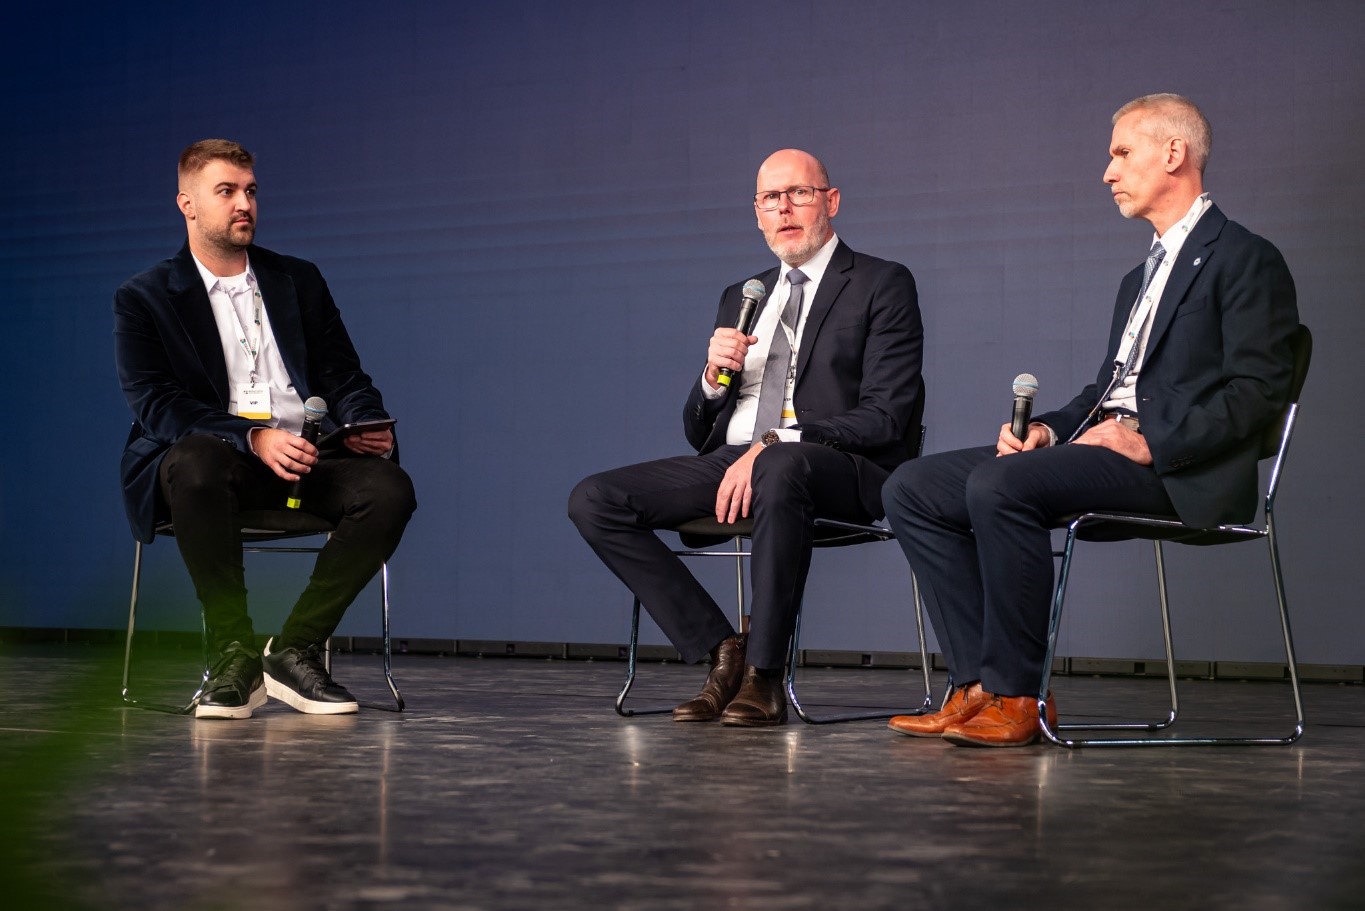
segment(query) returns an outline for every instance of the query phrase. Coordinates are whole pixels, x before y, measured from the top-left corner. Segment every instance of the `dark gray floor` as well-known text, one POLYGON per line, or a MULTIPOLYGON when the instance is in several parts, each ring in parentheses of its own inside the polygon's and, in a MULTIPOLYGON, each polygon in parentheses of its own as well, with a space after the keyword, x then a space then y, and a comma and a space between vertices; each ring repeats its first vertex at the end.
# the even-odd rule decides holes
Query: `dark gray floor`
MULTIPOLYGON (((246 722, 197 721, 118 707, 116 655, 112 649, 48 645, 0 653, 0 766, 5 784, 0 900, 6 908, 191 909, 514 909, 1173 908, 1304 909, 1365 907, 1365 687, 1319 685, 1306 688, 1309 731, 1295 747, 1068 752, 1051 746, 989 752, 893 735, 878 721, 757 731, 672 723, 666 716, 621 719, 611 709, 624 664, 400 657, 395 668, 410 710, 328 718, 301 716, 275 702, 246 722)), ((1287 687, 1275 683, 1185 682, 1183 728, 1222 732, 1228 719, 1271 733, 1284 733, 1290 705, 1287 687)), ((1166 689, 1159 680, 1060 678, 1054 687, 1063 714, 1102 715, 1121 708, 1159 716, 1166 689)), ((807 699, 872 703, 908 699, 917 684, 913 671, 803 671, 807 699)), ((637 689, 645 700, 688 697, 701 680, 698 669, 646 664, 637 689)), ((377 658, 340 656, 334 672, 365 700, 384 697, 377 658)), ((190 667, 156 660, 145 672, 151 690, 173 695, 190 667)))

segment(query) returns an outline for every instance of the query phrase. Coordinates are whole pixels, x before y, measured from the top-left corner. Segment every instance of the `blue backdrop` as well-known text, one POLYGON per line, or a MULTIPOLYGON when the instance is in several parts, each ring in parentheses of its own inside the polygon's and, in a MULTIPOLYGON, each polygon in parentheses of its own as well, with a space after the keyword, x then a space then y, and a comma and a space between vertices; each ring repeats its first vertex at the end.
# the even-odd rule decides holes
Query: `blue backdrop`
MULTIPOLYGON (((701 364, 720 288, 771 263, 748 202, 757 165, 773 149, 798 145, 824 158, 845 202, 835 227, 854 248, 907 263, 918 279, 927 337, 928 452, 991 440, 1006 414, 1012 376, 1027 369, 1041 378, 1040 409, 1061 403, 1095 373, 1119 276, 1143 258, 1149 229, 1121 220, 1101 183, 1112 111, 1138 93, 1171 90, 1193 97, 1215 126, 1208 186, 1226 213, 1279 244, 1299 284, 1301 312, 1319 339, 1281 515, 1302 659, 1311 662, 1365 664, 1365 624, 1356 605, 1359 432, 1346 373, 1362 347, 1363 189, 1358 149, 1365 134, 1365 4, 1324 0, 1145 4, 1142 13, 1094 3, 744 2, 190 4, 46 5, 11 14, 0 43, 5 142, 0 147, 0 296, 10 419, 0 476, 0 626, 117 627, 123 622, 131 551, 115 470, 130 416, 113 375, 110 299, 119 282, 179 248, 184 226, 174 206, 176 154, 192 140, 216 135, 238 139, 259 156, 260 244, 317 261, 399 426, 421 505, 393 566, 397 632, 407 636, 622 642, 629 598, 579 541, 563 510, 574 481, 604 467, 682 451, 680 405, 701 364)), ((1174 555, 1175 615, 1188 657, 1254 660, 1275 655, 1262 553, 1174 555)), ((806 645, 834 648, 909 648, 907 569, 892 545, 818 554, 810 588, 806 645)), ((1148 613, 1125 608, 1153 597, 1151 582, 1119 591, 1111 580, 1137 563, 1145 579, 1151 549, 1137 543, 1099 548, 1081 570, 1063 651, 1072 655, 1154 656, 1160 639, 1148 613)), ((173 546, 159 542, 150 552, 149 624, 193 630, 197 612, 173 546)), ((304 569, 251 566, 253 593, 283 599, 301 585, 304 569)), ((342 631, 372 633, 370 611, 354 611, 342 631)), ((713 568, 720 597, 727 597, 725 570, 713 568)))

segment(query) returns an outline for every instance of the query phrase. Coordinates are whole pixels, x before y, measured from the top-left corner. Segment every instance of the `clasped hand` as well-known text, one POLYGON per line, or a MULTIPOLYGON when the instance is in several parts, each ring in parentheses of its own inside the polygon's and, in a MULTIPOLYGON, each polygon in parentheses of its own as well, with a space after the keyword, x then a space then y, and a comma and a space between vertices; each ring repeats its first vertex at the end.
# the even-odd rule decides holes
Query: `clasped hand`
MULTIPOLYGON (((1153 460, 1145 438, 1142 434, 1128 428, 1116 421, 1103 421, 1087 430, 1073 442, 1074 444, 1096 446, 1110 449, 1141 465, 1151 465, 1153 460)), ((1052 437, 1045 424, 1033 423, 1029 425, 1025 440, 1021 441, 1013 434, 1011 424, 1005 423, 1001 427, 997 442, 997 455, 1002 456, 1049 446, 1052 437)))

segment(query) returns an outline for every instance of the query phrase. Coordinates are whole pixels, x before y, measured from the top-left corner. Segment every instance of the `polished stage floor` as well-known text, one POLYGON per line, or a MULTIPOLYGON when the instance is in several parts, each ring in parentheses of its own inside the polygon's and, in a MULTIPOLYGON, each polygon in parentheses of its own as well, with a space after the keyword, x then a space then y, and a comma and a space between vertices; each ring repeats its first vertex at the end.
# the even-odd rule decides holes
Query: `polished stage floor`
MULTIPOLYGON (((972 750, 891 734, 881 721, 754 730, 674 723, 666 716, 620 718, 611 706, 625 670, 623 663, 399 657, 394 668, 409 705, 403 714, 367 709, 357 716, 308 717, 273 702, 246 722, 200 721, 121 707, 116 695, 120 654, 108 646, 13 646, 0 653, 0 771, 4 775, 0 902, 12 909, 289 909, 939 909, 1294 909, 1365 908, 1365 686, 1315 685, 1305 688, 1309 728, 1298 746, 1153 750, 972 750)), ((1182 729, 1224 733, 1230 720, 1269 733, 1285 733, 1291 708, 1287 685, 1188 681, 1182 687, 1182 729)), ((1166 689, 1162 680, 1066 677, 1054 685, 1062 713, 1102 716, 1124 711, 1160 716, 1166 689)), ((803 670, 803 696, 808 702, 892 705, 917 701, 915 671, 803 670)), ((704 672, 675 665, 643 665, 636 689, 643 703, 666 704, 692 695, 704 672)), ((375 656, 338 656, 334 673, 366 702, 387 696, 375 656)), ((144 690, 168 696, 186 692, 193 666, 184 658, 155 658, 143 668, 144 690)))

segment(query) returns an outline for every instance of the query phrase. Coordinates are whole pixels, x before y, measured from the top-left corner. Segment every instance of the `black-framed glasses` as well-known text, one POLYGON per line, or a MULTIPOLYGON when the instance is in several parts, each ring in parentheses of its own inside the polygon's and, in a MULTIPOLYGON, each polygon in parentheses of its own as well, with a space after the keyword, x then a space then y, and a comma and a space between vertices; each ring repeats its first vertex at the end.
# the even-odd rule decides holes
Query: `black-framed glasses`
POLYGON ((781 197, 785 194, 792 206, 806 206, 815 202, 817 193, 829 191, 830 187, 803 186, 791 186, 783 190, 772 190, 756 193, 754 199, 756 207, 762 210, 771 210, 776 208, 780 205, 781 197))

